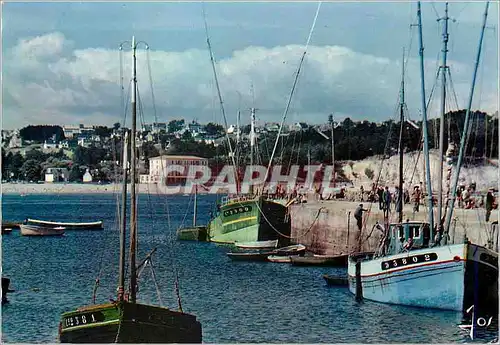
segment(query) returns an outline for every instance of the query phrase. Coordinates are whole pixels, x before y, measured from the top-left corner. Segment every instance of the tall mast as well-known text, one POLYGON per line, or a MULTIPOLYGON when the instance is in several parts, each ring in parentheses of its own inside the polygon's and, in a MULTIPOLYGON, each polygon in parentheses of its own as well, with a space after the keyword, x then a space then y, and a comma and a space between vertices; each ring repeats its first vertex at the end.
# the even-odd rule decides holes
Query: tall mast
MULTIPOLYGON (((461 138, 459 154, 457 162, 457 168, 455 169, 455 173, 453 181, 452 194, 449 200, 449 211, 446 216, 445 231, 446 235, 449 231, 454 205, 456 198, 457 188, 461 165, 462 164, 465 148, 465 142, 469 130, 470 114, 475 86, 478 68, 481 54, 483 38, 487 20, 489 1, 487 1, 485 9, 477 54, 476 58, 475 65, 468 103, 468 106, 466 112, 463 130, 461 138)), ((444 239, 445 243, 447 243, 447 235, 444 239)))
POLYGON ((122 301, 124 296, 125 278, 125 247, 126 225, 126 217, 127 195, 127 180, 128 158, 128 131, 126 131, 124 136, 123 155, 123 177, 122 202, 121 215, 120 222, 121 220, 120 233, 120 249, 119 272, 118 293, 117 300, 122 301))
POLYGON ((439 156, 438 183, 438 202, 437 215, 438 229, 442 235, 443 190, 442 191, 443 171, 444 149, 444 134, 445 122, 446 100, 446 74, 448 66, 446 65, 447 61, 447 54, 448 50, 447 47, 449 38, 448 31, 448 2, 445 5, 445 16, 437 20, 444 20, 443 30, 443 34, 442 63, 440 67, 441 75, 442 79, 441 102, 440 130, 439 141, 439 156))
POLYGON ((131 221, 130 228, 131 226, 130 235, 130 302, 135 303, 136 299, 136 289, 137 285, 136 268, 136 242, 137 238, 136 229, 137 225, 136 204, 136 190, 135 186, 136 172, 136 99, 137 86, 136 71, 136 45, 135 38, 133 35, 132 40, 132 66, 132 93, 131 97, 132 117, 131 140, 131 211, 130 215, 131 221))
POLYGON ((238 147, 240 140, 240 111, 239 109, 237 113, 237 117, 236 134, 236 141, 237 147, 238 147))
MULTIPOLYGON (((253 164, 254 149, 255 141, 255 112, 256 110, 253 106, 251 109, 251 113, 250 134, 250 165, 252 168, 253 164)), ((250 188, 250 194, 253 194, 253 185, 251 185, 250 188)))
POLYGON ((429 155, 428 134, 427 111, 425 89, 424 60, 424 51, 422 30, 421 9, 421 4, 419 0, 417 13, 418 15, 419 39, 419 48, 420 64, 421 86, 421 102, 423 122, 424 148, 424 153, 426 169, 425 168, 426 176, 426 181, 427 193, 429 209, 429 213, 428 217, 431 230, 431 242, 433 238, 433 230, 434 222, 432 202, 432 191, 430 171, 430 162, 429 155))
POLYGON ((399 147, 399 193, 397 201, 399 210, 398 218, 398 222, 402 224, 403 218, 403 157, 404 159, 403 152, 403 141, 404 119, 404 108, 405 104, 404 85, 404 49, 403 47, 402 66, 402 75, 400 101, 400 124, 399 147))
POLYGON ((196 227, 196 223, 197 209, 197 186, 195 183, 195 187, 194 202, 194 206, 193 223, 193 227, 196 227))
POLYGON ((331 130, 331 143, 332 159, 333 177, 333 185, 335 188, 335 161, 334 142, 334 125, 333 114, 331 114, 329 115, 329 119, 331 130))

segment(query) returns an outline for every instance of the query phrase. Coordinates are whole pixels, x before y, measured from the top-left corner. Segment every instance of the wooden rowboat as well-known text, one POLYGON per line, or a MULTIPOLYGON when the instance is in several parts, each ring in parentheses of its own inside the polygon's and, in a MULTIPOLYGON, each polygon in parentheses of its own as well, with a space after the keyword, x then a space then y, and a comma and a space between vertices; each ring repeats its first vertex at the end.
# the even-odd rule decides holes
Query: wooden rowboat
POLYGON ((89 222, 58 222, 39 220, 27 218, 24 224, 34 225, 38 225, 46 227, 64 227, 67 229, 96 230, 103 230, 103 221, 89 222))
POLYGON ((65 233, 65 228, 63 227, 48 227, 35 225, 21 224, 20 227, 20 232, 22 236, 61 236, 65 233))
POLYGON ((235 246, 241 249, 265 249, 276 248, 278 243, 278 240, 271 240, 269 241, 265 241, 245 242, 237 242, 236 241, 235 246))

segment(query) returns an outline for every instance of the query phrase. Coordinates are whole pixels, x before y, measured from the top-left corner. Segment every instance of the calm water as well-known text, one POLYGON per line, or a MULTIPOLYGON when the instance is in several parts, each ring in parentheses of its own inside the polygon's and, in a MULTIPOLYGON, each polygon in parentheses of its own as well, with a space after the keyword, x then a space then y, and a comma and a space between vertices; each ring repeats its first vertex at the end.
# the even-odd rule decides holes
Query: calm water
MULTIPOLYGON (((357 304, 346 288, 327 287, 321 275, 339 272, 332 268, 294 267, 284 264, 232 262, 225 254, 230 248, 209 243, 179 242, 175 241, 175 231, 185 217, 187 225, 192 223, 192 206, 190 196, 169 197, 140 195, 139 240, 139 260, 154 247, 159 248, 153 258, 163 304, 175 308, 177 301, 174 291, 174 270, 178 270, 183 310, 197 315, 202 324, 204 342, 229 343, 240 342, 291 343, 458 342, 468 342, 470 337, 457 327, 462 316, 453 312, 434 311, 387 305, 367 301, 357 304)), ((21 220, 27 217, 65 221, 85 221, 104 220, 105 231, 69 231, 61 238, 40 237, 20 237, 18 230, 2 237, 2 262, 3 274, 11 278, 11 285, 17 292, 9 295, 10 303, 2 308, 2 342, 56 342, 60 313, 91 302, 94 283, 99 274, 100 282, 97 292, 97 302, 104 302, 115 296, 118 255, 118 234, 116 224, 116 195, 30 195, 26 196, 4 195, 2 202, 2 216, 4 220, 21 220)), ((150 268, 146 268, 140 278, 139 299, 146 302, 159 303, 150 268)), ((198 222, 206 224, 215 196, 201 196, 199 200, 198 222)))

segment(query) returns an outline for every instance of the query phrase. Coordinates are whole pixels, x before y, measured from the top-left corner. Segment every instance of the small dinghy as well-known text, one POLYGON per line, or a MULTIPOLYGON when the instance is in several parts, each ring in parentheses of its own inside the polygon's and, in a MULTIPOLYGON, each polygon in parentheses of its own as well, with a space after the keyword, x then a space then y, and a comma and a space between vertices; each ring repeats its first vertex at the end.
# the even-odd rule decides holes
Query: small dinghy
POLYGON ((281 256, 298 255, 304 255, 306 250, 305 246, 301 244, 295 244, 297 245, 293 245, 281 248, 275 250, 273 254, 281 256))
POLYGON ((299 266, 319 266, 340 267, 347 267, 347 263, 348 255, 327 256, 323 255, 316 255, 312 256, 296 256, 291 258, 292 265, 299 266))
POLYGON ((278 263, 291 263, 292 256, 275 255, 271 255, 267 257, 267 259, 268 261, 278 263))
POLYGON ((274 253, 272 252, 228 252, 227 255, 231 260, 238 261, 267 261, 268 256, 274 253))
POLYGON ((65 231, 65 227, 48 227, 35 225, 21 224, 20 227, 20 232, 22 236, 61 236, 63 235, 65 231))
POLYGON ((260 249, 267 249, 276 248, 278 243, 278 240, 271 240, 269 241, 264 241, 244 242, 237 242, 236 241, 235 246, 241 249, 253 249, 251 250, 260 249))
POLYGON ((348 280, 347 276, 340 276, 328 275, 324 274, 323 277, 327 283, 328 286, 348 286, 348 280))
POLYGON ((59 222, 39 220, 35 219, 27 218, 24 223, 30 225, 37 225, 42 226, 47 228, 50 227, 63 227, 67 229, 80 230, 103 230, 103 221, 89 222, 59 222))

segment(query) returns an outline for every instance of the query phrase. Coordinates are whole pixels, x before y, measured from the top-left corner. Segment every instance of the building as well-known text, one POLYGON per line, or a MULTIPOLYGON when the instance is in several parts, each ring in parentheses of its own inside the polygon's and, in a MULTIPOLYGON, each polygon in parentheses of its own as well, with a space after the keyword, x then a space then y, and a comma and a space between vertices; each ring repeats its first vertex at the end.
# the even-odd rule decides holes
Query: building
POLYGON ((149 158, 149 174, 140 175, 140 183, 149 183, 172 184, 183 184, 187 177, 189 166, 195 165, 198 166, 208 166, 208 159, 200 157, 194 156, 168 155, 163 155, 161 156, 149 158), (183 167, 184 172, 170 172, 167 177, 167 166, 178 165, 183 167))
POLYGON ((91 173, 90 175, 89 169, 86 169, 86 171, 83 176, 83 181, 84 183, 88 183, 92 182, 93 179, 91 173))
POLYGON ((47 168, 45 174, 45 182, 49 183, 58 182, 67 182, 69 179, 69 172, 67 168, 60 168, 50 167, 52 168, 47 168))

